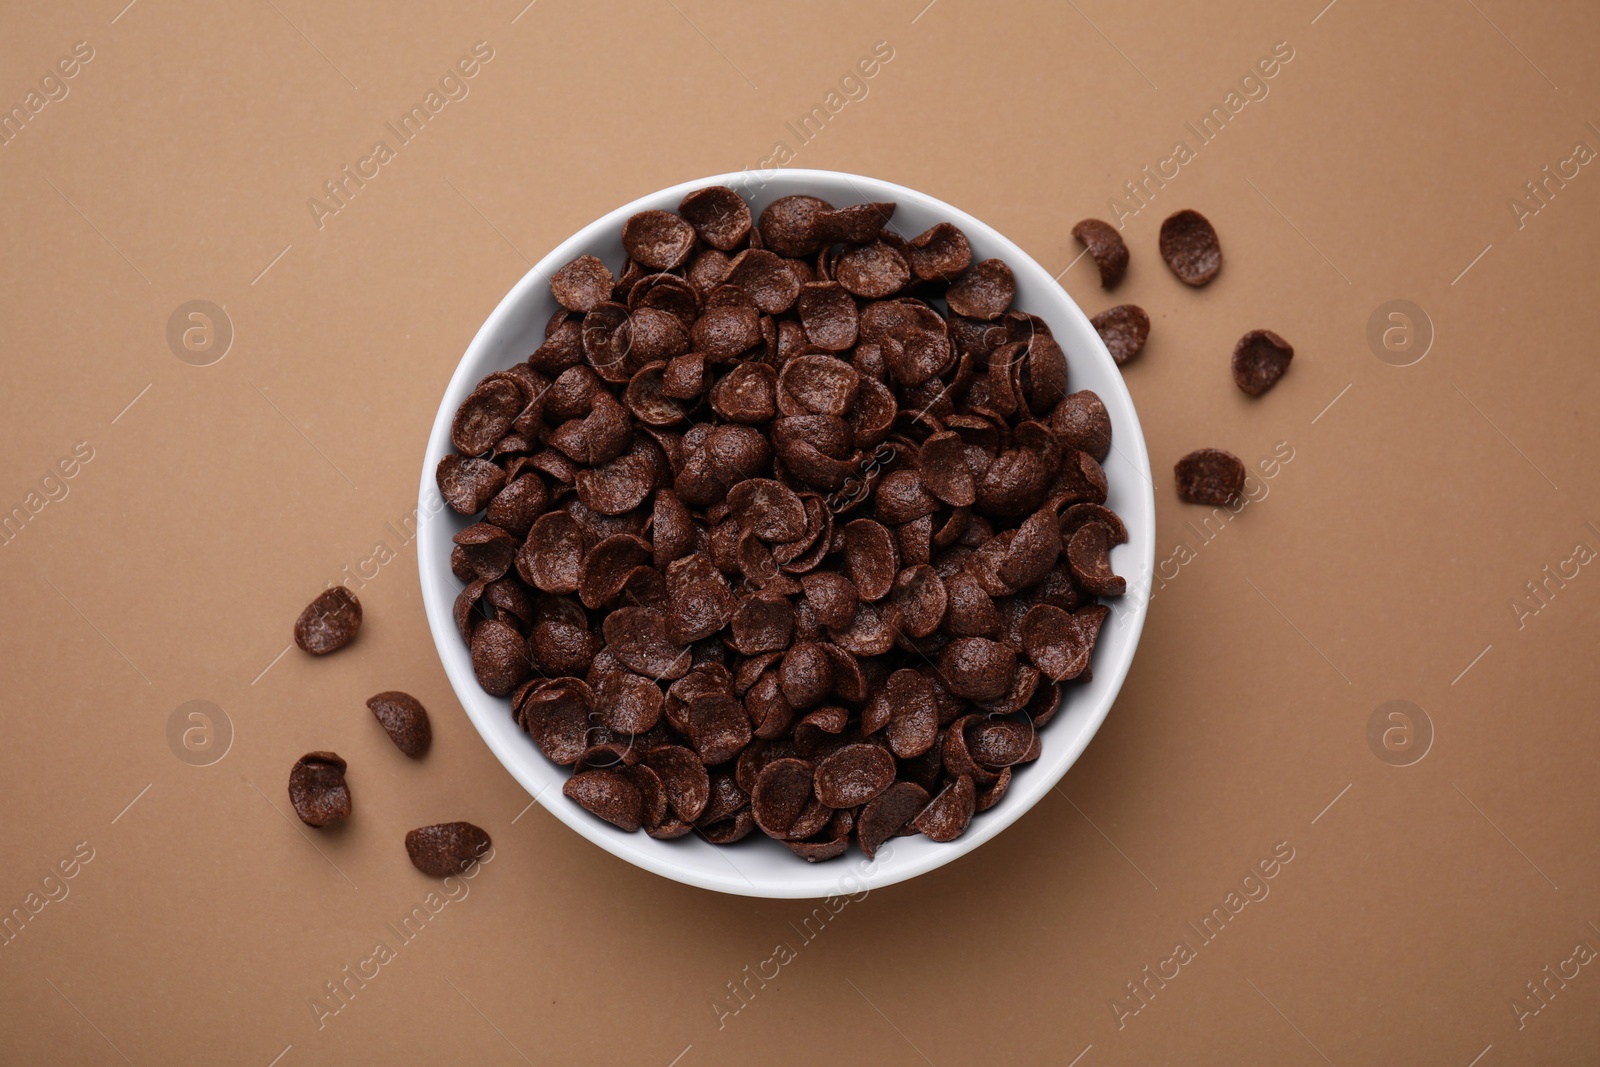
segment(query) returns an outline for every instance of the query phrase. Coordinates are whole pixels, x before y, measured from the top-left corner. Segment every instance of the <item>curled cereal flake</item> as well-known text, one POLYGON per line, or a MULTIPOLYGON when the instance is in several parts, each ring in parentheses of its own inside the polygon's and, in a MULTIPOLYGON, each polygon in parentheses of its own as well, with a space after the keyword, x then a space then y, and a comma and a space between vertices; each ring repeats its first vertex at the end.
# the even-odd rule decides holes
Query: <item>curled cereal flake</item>
POLYGON ((582 609, 576 602, 563 597, 541 597, 535 611, 536 619, 528 638, 533 665, 545 674, 582 674, 588 669, 600 646, 599 638, 590 630, 582 609))
POLYGON ((615 731, 632 734, 642 733, 654 727, 661 717, 663 697, 659 686, 647 678, 625 671, 617 671, 608 675, 597 690, 601 724, 615 731))
POLYGON ((719 574, 717 577, 690 583, 671 599, 667 607, 667 634, 674 643, 686 645, 712 636, 728 625, 738 604, 735 597, 719 574))
POLYGON ((843 701, 859 704, 867 699, 867 673, 862 673, 861 664, 854 656, 838 646, 822 640, 822 651, 827 654, 827 660, 834 670, 834 695, 843 701))
POLYGON ((1179 280, 1190 286, 1204 286, 1217 274, 1222 264, 1222 255, 1217 235, 1209 221, 1200 213, 1186 209, 1167 217, 1161 225, 1159 239, 1160 255, 1179 280))
POLYGON ((887 524, 902 525, 930 515, 938 508, 938 502, 924 487, 918 470, 913 467, 901 467, 882 477, 875 494, 875 502, 878 518, 887 524))
POLYGON ((824 229, 824 222, 833 209, 827 202, 811 196, 794 195, 779 198, 762 211, 758 224, 763 246, 780 256, 801 257, 811 255, 836 239, 824 229))
POLYGON ((991 770, 1012 766, 1038 757, 1040 744, 1037 732, 1031 722, 1004 718, 992 718, 970 725, 967 731, 968 750, 976 762, 991 770))
POLYGON ((716 306, 708 309, 695 324, 692 333, 692 340, 696 351, 714 361, 727 362, 750 350, 761 342, 760 318, 755 309, 742 306, 716 306))
POLYGON ((792 728, 795 710, 783 692, 775 671, 766 671, 744 697, 745 711, 751 722, 754 736, 767 741, 785 737, 792 728))
POLYGON ((752 726, 744 708, 738 700, 723 691, 698 695, 688 702, 686 719, 687 733, 699 758, 708 765, 722 764, 735 758, 752 739, 752 726))
POLYGON ((643 812, 643 800, 639 787, 629 775, 615 770, 592 770, 577 773, 564 784, 563 793, 591 813, 628 832, 640 829, 643 812))
POLYGON ((464 550, 459 545, 452 549, 450 561, 452 574, 461 582, 470 583, 477 579, 476 573, 464 550))
POLYGON ((505 472, 493 462, 484 459, 466 458, 452 452, 442 458, 436 472, 436 479, 442 498, 455 511, 461 514, 472 515, 482 511, 504 486, 506 479, 505 472))
POLYGON ((733 816, 742 809, 747 810, 751 801, 751 793, 738 784, 734 774, 725 769, 720 768, 710 773, 710 789, 708 802, 701 816, 696 821, 697 825, 704 826, 733 816))
POLYGON ((896 576, 893 592, 893 602, 900 612, 900 624, 908 636, 915 638, 927 637, 937 631, 944 620, 948 605, 948 596, 945 584, 933 567, 925 564, 906 568, 896 576))
POLYGON ((1076 448, 1089 454, 1099 461, 1103 461, 1110 449, 1112 431, 1108 413, 1099 397, 1091 391, 1084 390, 1067 396, 1050 415, 1050 427, 1064 447, 1076 448))
POLYGON ((895 762, 890 752, 876 744, 858 743, 846 745, 836 750, 816 764, 814 786, 817 798, 830 808, 850 808, 868 802, 889 787, 895 776, 895 762))
POLYGON ((629 256, 645 267, 661 271, 674 270, 687 260, 695 242, 695 230, 689 223, 668 211, 648 210, 633 215, 624 225, 622 232, 622 243, 629 256))
POLYGON ((688 281, 673 273, 659 273, 642 278, 630 288, 626 302, 630 311, 646 308, 668 312, 676 318, 685 330, 690 329, 703 309, 703 300, 698 290, 688 281))
POLYGON ((861 244, 871 240, 887 227, 896 209, 895 202, 870 202, 829 210, 823 213, 820 227, 828 243, 839 242, 850 244, 861 244))
POLYGON ((1052 605, 1040 604, 1029 610, 1022 624, 1022 643, 1029 658, 1050 680, 1058 682, 1078 677, 1087 666, 1102 623, 1109 610, 1102 605, 1092 605, 1072 614, 1052 605))
POLYGON ((835 279, 850 293, 865 298, 884 298, 896 293, 910 281, 911 269, 900 252, 880 239, 849 249, 838 257, 833 267, 835 279))
POLYGON ((1129 251, 1117 229, 1102 220, 1090 218, 1080 221, 1072 230, 1073 237, 1084 243, 1098 268, 1103 289, 1113 289, 1124 277, 1129 261, 1129 251))
POLYGON ((1246 471, 1242 462, 1233 454, 1224 450, 1207 448, 1193 451, 1181 458, 1175 466, 1175 477, 1180 498, 1189 503, 1217 506, 1229 505, 1240 499, 1245 485, 1246 471))
POLYGON ((467 563, 477 577, 487 580, 497 579, 510 571, 518 546, 517 540, 504 530, 488 523, 477 523, 457 533, 452 540, 461 548, 467 563))
POLYGON ((1062 548, 1059 520, 1054 507, 1046 506, 1033 514, 1019 526, 996 570, 996 575, 1007 585, 1017 589, 1029 588, 1039 583, 1056 563, 1062 548))
POLYGON ((1010 449, 997 456, 978 480, 976 490, 976 505, 979 511, 1000 517, 1015 517, 1033 512, 1043 500, 1050 486, 1050 473, 1043 458, 1035 451, 1024 449, 1010 449))
POLYGON ((770 836, 781 839, 787 837, 792 826, 813 798, 813 767, 809 761, 798 759, 779 759, 768 764, 760 771, 750 796, 751 811, 757 825, 770 836))
POLYGON ((638 421, 654 426, 672 426, 684 422, 688 415, 688 408, 682 401, 666 393, 666 362, 654 362, 640 369, 629 382, 623 398, 623 404, 629 414, 638 421))
POLYGON ((742 424, 757 425, 770 421, 776 413, 776 375, 771 366, 762 363, 740 362, 711 388, 710 401, 713 410, 724 419, 742 424))
POLYGON ((530 672, 529 650, 526 641, 517 630, 505 622, 496 619, 485 621, 474 628, 471 643, 471 656, 474 672, 480 684, 487 693, 496 696, 508 695, 527 678, 530 672))
POLYGON ((470 645, 473 628, 487 616, 477 609, 488 581, 482 579, 474 579, 458 594, 453 607, 453 617, 464 640, 470 645))
POLYGON ((909 241, 909 256, 911 269, 920 281, 951 281, 968 269, 972 262, 972 250, 963 232, 951 223, 942 222, 909 241))
POLYGON ((700 294, 707 294, 724 284, 731 270, 732 260, 726 255, 717 249, 707 249, 694 258, 687 272, 686 281, 700 294))
POLYGON ((549 494, 542 478, 532 472, 513 479, 487 504, 486 520, 519 538, 524 538, 532 525, 548 508, 549 494))
POLYGON ((526 405, 521 392, 510 379, 492 377, 482 382, 460 405, 452 423, 452 443, 458 452, 464 455, 477 455, 485 452, 510 430, 513 421, 526 405))
POLYGON ((569 765, 575 763, 589 746, 591 728, 596 722, 593 692, 587 684, 577 678, 537 679, 521 699, 518 710, 519 722, 546 756, 558 764, 569 765))
POLYGON ((908 759, 920 756, 936 743, 939 731, 938 708, 934 688, 926 677, 914 670, 901 669, 890 676, 886 689, 886 702, 890 716, 886 726, 886 737, 895 756, 908 759))
POLYGON ((616 741, 608 741, 589 745, 574 765, 574 773, 581 773, 588 770, 614 768, 620 769, 638 763, 639 755, 631 745, 616 741))
POLYGON ((342 585, 324 589, 301 613, 293 626, 294 642, 303 650, 315 655, 324 655, 342 648, 355 638, 362 621, 362 608, 354 593, 342 585))
POLYGON ((791 707, 798 710, 810 709, 822 703, 832 690, 834 682, 832 663, 821 644, 806 641, 795 644, 785 652, 778 673, 778 681, 784 697, 791 707))
POLYGON ((710 779, 704 765, 692 750, 678 745, 664 745, 651 749, 645 756, 645 763, 658 775, 671 810, 685 823, 694 823, 705 812, 710 796, 710 779))
POLYGON ((953 841, 966 831, 976 809, 977 791, 970 775, 962 775, 947 784, 912 821, 911 825, 934 841, 943 842, 953 841))
POLYGON ((978 581, 968 574, 958 573, 944 580, 949 605, 943 625, 944 631, 954 637, 993 636, 999 632, 999 620, 993 600, 978 581))
POLYGON ((801 579, 802 588, 819 622, 830 629, 843 629, 849 626, 855 615, 859 598, 855 588, 846 577, 834 571, 817 570, 805 574, 801 579))
POLYGON ((726 499, 730 513, 742 529, 767 542, 789 542, 800 538, 806 531, 806 513, 800 497, 784 483, 770 479, 756 478, 741 482, 730 489, 726 499))
POLYGON ((405 844, 411 863, 421 872, 433 877, 443 878, 467 872, 490 852, 492 845, 489 835, 474 824, 459 821, 422 827, 407 832, 405 844))
POLYGON ((550 285, 553 294, 562 307, 573 312, 586 313, 608 300, 615 282, 612 273, 596 256, 586 254, 578 257, 555 272, 551 277, 550 285))
POLYGON ((842 630, 830 630, 830 636, 839 647, 858 656, 874 656, 886 654, 895 644, 895 631, 876 604, 860 603, 850 626, 842 630))
POLYGON ((1141 352, 1148 338, 1150 327, 1149 315, 1140 307, 1133 304, 1125 304, 1110 308, 1093 316, 1091 322, 1115 361, 1119 366, 1127 363, 1141 352))
POLYGON ((763 249, 748 249, 735 257, 726 284, 739 290, 758 312, 765 315, 780 315, 793 307, 801 291, 802 282, 783 258, 763 249))
POLYGON ((647 439, 638 438, 626 453, 600 467, 579 472, 574 480, 578 496, 584 505, 603 515, 620 515, 641 505, 655 486, 658 466, 650 449, 645 446, 647 439))
POLYGON ((665 614, 658 609, 647 607, 623 607, 607 615, 602 625, 605 640, 614 655, 631 670, 650 678, 669 679, 681 677, 689 669, 690 661, 686 648, 670 639, 665 614))
POLYGON ((898 568, 898 552, 894 537, 882 524, 869 519, 857 519, 845 526, 845 553, 850 579, 862 600, 870 602, 883 599, 891 591, 898 568))
POLYGON ((856 831, 858 844, 869 859, 875 858, 878 849, 927 806, 929 799, 928 791, 916 783, 903 781, 893 784, 864 806, 857 820, 856 831))
POLYGON ((691 401, 699 397, 704 390, 707 381, 706 368, 706 358, 703 353, 689 353, 670 360, 662 373, 661 391, 664 395, 678 400, 691 401))
POLYGON ((938 657, 939 673, 953 694, 972 700, 994 700, 1004 695, 1010 687, 1016 666, 1016 654, 1009 646, 982 637, 964 637, 951 642, 938 657))
POLYGON ((1096 522, 1106 526, 1109 532, 1109 544, 1113 546, 1127 543, 1128 537, 1125 525, 1114 512, 1100 504, 1080 503, 1071 506, 1062 513, 1060 524, 1063 552, 1079 528, 1091 522, 1096 522))
POLYGON ((832 416, 844 416, 854 408, 861 378, 854 368, 840 359, 822 355, 805 355, 793 358, 785 364, 779 377, 779 385, 805 409, 805 413, 832 416))
POLYGON ((835 810, 820 802, 819 798, 813 797, 792 823, 786 836, 789 841, 800 841, 819 833, 830 824, 835 810))
POLYGON ((734 424, 716 426, 706 437, 706 451, 713 474, 728 487, 740 481, 761 475, 771 460, 771 446, 761 432, 752 427, 734 424))
POLYGON ((1015 279, 1009 267, 1002 260, 990 259, 973 265, 948 290, 946 298, 952 313, 985 321, 998 320, 1010 307, 1015 294, 1015 279))
MULTIPOLYGON (((641 798, 641 823, 647 831, 662 824, 669 816, 667 797, 661 781, 654 771, 646 765, 635 763, 625 767, 622 773, 631 780, 639 790, 641 798)), ((681 822, 674 817, 674 823, 681 822)))
POLYGON ((612 603, 620 593, 630 573, 650 558, 650 545, 640 537, 628 534, 617 534, 600 541, 585 556, 579 568, 578 591, 580 599, 585 607, 592 609, 602 608, 612 603))
POLYGON ((932 435, 922 445, 917 462, 921 483, 931 494, 952 507, 972 506, 976 499, 976 486, 972 472, 965 462, 964 446, 958 433, 946 431, 932 435))
POLYGON ((714 249, 724 252, 733 250, 746 240, 751 231, 752 217, 748 204, 733 190, 724 186, 711 186, 689 193, 679 205, 679 214, 692 225, 701 240, 714 249))
MULTIPOLYGON (((1082 526, 1073 534, 1067 547, 1067 557, 1074 578, 1088 593, 1099 596, 1120 596, 1125 590, 1125 580, 1112 572, 1108 554, 1112 543, 1112 530, 1100 522, 1090 522, 1082 526)), ((1060 538, 1053 538, 1058 548, 1060 538)))
POLYGON ((1260 329, 1247 332, 1235 346, 1232 358, 1232 374, 1237 387, 1249 396, 1260 396, 1275 385, 1287 369, 1294 354, 1293 346, 1271 330, 1260 329))
POLYGON ((302 756, 292 767, 288 788, 291 803, 297 815, 306 826, 321 827, 347 818, 351 810, 351 797, 344 775, 347 763, 333 752, 315 751, 302 756))
POLYGON ((1060 470, 1049 490, 1049 495, 1060 504, 1084 501, 1103 504, 1107 498, 1108 482, 1103 469, 1088 453, 1074 450, 1063 456, 1060 470))
POLYGON ((785 841, 784 844, 796 855, 810 862, 818 862, 839 857, 849 848, 848 834, 824 841, 785 841))
POLYGON ((726 641, 734 650, 746 655, 785 649, 789 645, 793 631, 794 611, 788 600, 782 597, 758 595, 741 601, 730 622, 731 637, 726 641))
POLYGON ((517 571, 524 581, 547 593, 562 594, 572 593, 578 590, 581 563, 586 551, 587 537, 582 527, 569 512, 557 511, 541 516, 533 525, 526 540, 516 556, 517 571))
POLYGON ((988 770, 977 763, 969 750, 968 735, 970 729, 985 718, 981 715, 966 715, 954 720, 944 732, 942 746, 942 758, 945 772, 952 777, 967 775, 971 777, 976 785, 985 786, 993 783, 997 777, 997 772, 988 770))
POLYGON ((408 757, 417 759, 425 755, 431 744, 431 726, 425 709, 415 697, 401 691, 384 691, 368 699, 366 703, 395 745, 408 757))
POLYGON ((627 367, 628 345, 627 332, 623 329, 629 315, 626 306, 613 302, 599 304, 584 316, 581 335, 583 357, 591 369, 607 382, 618 383, 627 382, 634 368, 627 367))
POLYGON ((583 358, 581 342, 581 326, 578 320, 567 319, 554 327, 547 335, 545 340, 529 358, 530 367, 545 374, 555 375, 581 362, 583 358))
POLYGON ((1002 799, 1008 789, 1012 776, 1012 771, 1009 766, 1001 769, 995 781, 976 793, 975 811, 980 812, 985 811, 992 807, 1002 799))
POLYGON ((858 319, 856 306, 851 294, 836 282, 814 282, 803 285, 797 301, 797 309, 808 340, 815 346, 830 351, 843 351, 854 345, 858 335, 858 319))
POLYGON ((695 540, 695 527, 693 517, 687 508, 671 489, 661 489, 655 494, 650 527, 654 566, 664 568, 673 561, 692 551, 695 540))
POLYGON ((731 844, 743 839, 756 829, 756 824, 750 810, 747 806, 726 819, 700 824, 699 834, 708 842, 715 845, 724 845, 731 844))

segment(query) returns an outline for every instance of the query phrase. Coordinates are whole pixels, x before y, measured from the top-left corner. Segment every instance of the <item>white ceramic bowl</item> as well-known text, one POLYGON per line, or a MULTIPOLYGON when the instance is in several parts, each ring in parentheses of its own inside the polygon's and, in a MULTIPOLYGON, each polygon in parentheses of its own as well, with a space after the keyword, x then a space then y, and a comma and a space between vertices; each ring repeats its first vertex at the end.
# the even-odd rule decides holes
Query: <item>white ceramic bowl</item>
POLYGON ((1027 812, 1072 766, 1105 718, 1130 667, 1146 615, 1154 558, 1154 503, 1147 451, 1137 415, 1119 370, 1083 312, 1043 267, 987 224, 935 198, 885 181, 837 172, 798 169, 726 174, 704 178, 653 193, 600 217, 554 249, 501 300, 466 350, 440 403, 422 466, 419 501, 419 569, 426 614, 442 663, 461 703, 492 752, 515 778, 552 813, 582 836, 622 859, 667 878, 725 893, 771 898, 815 898, 886 886, 929 871, 980 847, 1027 812), (1126 523, 1130 541, 1112 551, 1113 567, 1128 578, 1128 592, 1114 604, 1094 652, 1092 683, 1069 687, 1066 706, 1042 732, 1042 757, 1017 769, 1008 793, 996 807, 975 817, 965 835, 946 845, 918 836, 891 839, 871 862, 855 847, 836 860, 809 865, 757 831, 735 846, 715 847, 694 834, 674 841, 654 840, 642 832, 624 833, 578 807, 560 791, 571 771, 548 760, 512 719, 509 699, 489 696, 479 686, 451 612, 460 584, 449 568, 451 537, 470 522, 442 505, 434 468, 450 448, 453 413, 482 377, 526 358, 542 341, 544 324, 558 308, 547 285, 551 273, 580 254, 592 252, 617 271, 625 260, 619 235, 626 218, 643 209, 674 210, 687 192, 715 183, 734 187, 749 201, 755 215, 779 196, 810 193, 839 206, 872 201, 896 201, 893 226, 910 237, 941 221, 951 221, 967 235, 976 259, 1000 257, 1016 277, 1016 306, 1045 320, 1068 357, 1070 390, 1092 389, 1103 399, 1113 426, 1113 449, 1104 464, 1111 488, 1108 503, 1126 523))

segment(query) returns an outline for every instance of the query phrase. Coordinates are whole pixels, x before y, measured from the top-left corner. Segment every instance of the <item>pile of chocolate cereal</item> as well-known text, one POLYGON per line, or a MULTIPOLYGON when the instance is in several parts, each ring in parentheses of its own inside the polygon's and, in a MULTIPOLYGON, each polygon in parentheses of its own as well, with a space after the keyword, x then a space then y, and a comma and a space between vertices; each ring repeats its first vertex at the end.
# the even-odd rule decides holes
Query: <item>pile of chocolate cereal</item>
POLYGON ((1013 307, 1013 272, 997 258, 976 262, 965 235, 949 222, 907 239, 892 229, 893 202, 836 208, 812 196, 784 196, 755 219, 736 191, 712 186, 687 195, 676 212, 641 211, 624 224, 622 274, 584 254, 549 280, 560 307, 528 360, 485 377, 460 407, 436 478, 446 503, 478 521, 457 534, 450 565, 463 584, 454 613, 481 686, 509 698, 515 719, 549 759, 573 769, 565 795, 622 830, 729 844, 759 830, 812 862, 839 856, 853 839, 869 857, 891 836, 914 833, 949 842, 1005 794, 1015 767, 1039 757, 1039 735, 1061 707, 1063 686, 1089 679, 1091 655, 1108 609, 1096 599, 1124 592, 1108 555, 1128 534, 1106 503, 1110 418, 1092 391, 1069 392, 1067 359, 1044 321, 1013 307))

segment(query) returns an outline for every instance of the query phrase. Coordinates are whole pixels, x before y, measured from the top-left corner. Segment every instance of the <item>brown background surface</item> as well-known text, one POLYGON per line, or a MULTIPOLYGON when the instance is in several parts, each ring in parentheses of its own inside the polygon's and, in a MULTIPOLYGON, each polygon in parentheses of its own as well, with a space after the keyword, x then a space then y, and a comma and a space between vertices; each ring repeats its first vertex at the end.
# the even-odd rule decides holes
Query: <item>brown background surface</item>
POLYGON ((15 104, 80 40, 95 56, 0 154, 2 511, 20 506, 79 441, 94 457, 0 549, 5 744, 0 747, 0 910, 61 892, 0 949, 0 1059, 18 1063, 733 1062, 977 1063, 1590 1063, 1600 1061, 1600 965, 1533 1000, 1525 985, 1600 938, 1596 698, 1600 568, 1586 565, 1520 619, 1511 602, 1582 543, 1600 550, 1594 343, 1600 174, 1591 163, 1520 227, 1508 201, 1582 142, 1600 149, 1599 10, 1487 0, 1249 2, 1184 9, 1164 3, 739 5, 688 0, 602 5, 516 0, 437 5, 76 1, 7 9, 0 49, 0 103, 15 104), (594 216, 657 187, 762 161, 781 141, 801 165, 869 173, 931 192, 991 222, 1053 270, 1089 312, 1134 300, 1156 321, 1148 350, 1126 370, 1154 459, 1160 561, 1187 543, 1193 558, 1166 568, 1131 675, 1105 727, 1060 787, 993 844, 932 874, 852 902, 807 941, 808 903, 729 898, 669 883, 610 858, 535 807, 481 744, 448 688, 424 624, 413 548, 393 531, 414 509, 419 460, 440 393, 475 328, 532 261, 594 216), (1125 226, 1134 265, 1111 297, 1068 232, 1158 160, 1279 41, 1295 58, 1125 226), (1261 498, 1207 542, 1171 489, 1171 462, 1194 446, 1225 446, 1252 462, 1284 441, 1294 453, 1261 498), (387 928, 439 887, 408 865, 400 841, 409 827, 459 817, 490 830, 496 859, 409 944, 387 928), (495 56, 419 136, 319 229, 305 203, 481 40, 495 56), (1282 841, 1295 859, 1137 1014, 1121 1018, 1111 1005, 1282 841), (323 661, 285 650, 292 618, 319 588, 368 562, 381 542, 396 553, 359 584, 368 622, 355 646, 323 661), (357 813, 341 831, 316 834, 292 822, 283 787, 289 764, 307 748, 333 748, 351 760, 357 813), (1181 288, 1154 256, 1160 218, 1186 205, 1205 211, 1223 236, 1228 266, 1207 290, 1181 288), (1296 343, 1293 370, 1259 402, 1238 394, 1226 370, 1233 340, 1263 325, 1296 343), (433 712, 435 748, 420 765, 400 759, 362 704, 385 687, 415 692, 433 712), (168 348, 167 318, 196 298, 223 305, 236 333, 225 359, 193 367, 168 348), (1395 368, 1368 347, 1368 317, 1392 298, 1419 304, 1435 336, 1424 360, 1395 368), (168 746, 173 709, 198 698, 219 705, 233 733, 224 759, 194 767, 168 746), (1368 718, 1396 698, 1420 705, 1434 738, 1423 760, 1368 745, 1368 718), (881 41, 894 57, 808 144, 787 130, 881 41), (396 957, 320 1027, 312 1002, 383 940, 396 957), (782 943, 797 954, 736 1013, 727 990, 782 943), (94 856, 66 883, 43 881, 83 841, 94 856))

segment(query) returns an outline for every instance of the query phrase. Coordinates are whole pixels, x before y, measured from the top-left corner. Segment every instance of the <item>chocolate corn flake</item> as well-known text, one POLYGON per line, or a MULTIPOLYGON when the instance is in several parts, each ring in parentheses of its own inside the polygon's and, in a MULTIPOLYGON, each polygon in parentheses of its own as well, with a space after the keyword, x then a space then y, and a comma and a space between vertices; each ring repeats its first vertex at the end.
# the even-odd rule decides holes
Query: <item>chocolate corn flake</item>
POLYGON ((397 748, 408 757, 418 759, 425 755, 431 744, 431 726, 425 707, 414 697, 401 691, 386 691, 377 694, 367 700, 367 705, 397 748))
POLYGON ((597 257, 585 254, 565 265, 553 274, 550 283, 553 295, 563 308, 578 313, 588 312, 609 299, 614 283, 613 275, 597 257))
POLYGON ((1217 234, 1209 221, 1197 211, 1186 209, 1173 214, 1162 222, 1159 237, 1159 248, 1161 256, 1176 277, 1185 284, 1196 287, 1205 285, 1215 277, 1222 264, 1222 254, 1217 234))
POLYGON ((1123 278, 1129 263, 1129 252, 1118 230, 1102 220, 1090 218, 1080 221, 1072 230, 1073 237, 1082 242, 1096 263, 1100 275, 1102 287, 1107 290, 1114 288, 1123 278))
POLYGON ((348 764, 334 752, 316 751, 302 756, 292 768, 288 786, 291 804, 300 820, 307 825, 320 828, 347 818, 352 810, 350 792, 344 776, 348 764))
POLYGON ((1150 320, 1147 313, 1137 305, 1126 304, 1113 307, 1092 316, 1091 323, 1106 345, 1115 362, 1120 366, 1127 363, 1141 352, 1148 338, 1150 327, 1150 320))
POLYGON ((1238 457, 1224 450, 1207 448, 1192 451, 1179 460, 1174 470, 1180 498, 1187 502, 1215 506, 1229 505, 1240 498, 1245 485, 1246 471, 1243 463, 1238 457))
POLYGON ((362 621, 362 607, 354 593, 343 586, 334 586, 323 591, 302 612, 295 622, 293 632, 295 643, 303 650, 315 655, 324 655, 342 648, 355 638, 362 621))
POLYGON ((1246 333, 1235 346, 1232 357, 1232 372, 1235 383, 1241 391, 1252 397, 1260 396, 1275 385, 1288 368, 1294 354, 1293 346, 1271 330, 1259 329, 1246 333))
POLYGON ((421 827, 407 833, 405 843, 408 855, 413 865, 424 874, 440 878, 461 874, 472 869, 473 864, 483 860, 492 847, 490 836, 479 827, 467 822, 452 822, 421 827))
POLYGON ((748 204, 733 190, 724 186, 712 186, 689 193, 679 205, 679 214, 690 223, 701 239, 712 248, 724 253, 733 250, 748 238, 752 224, 752 216, 748 204))

